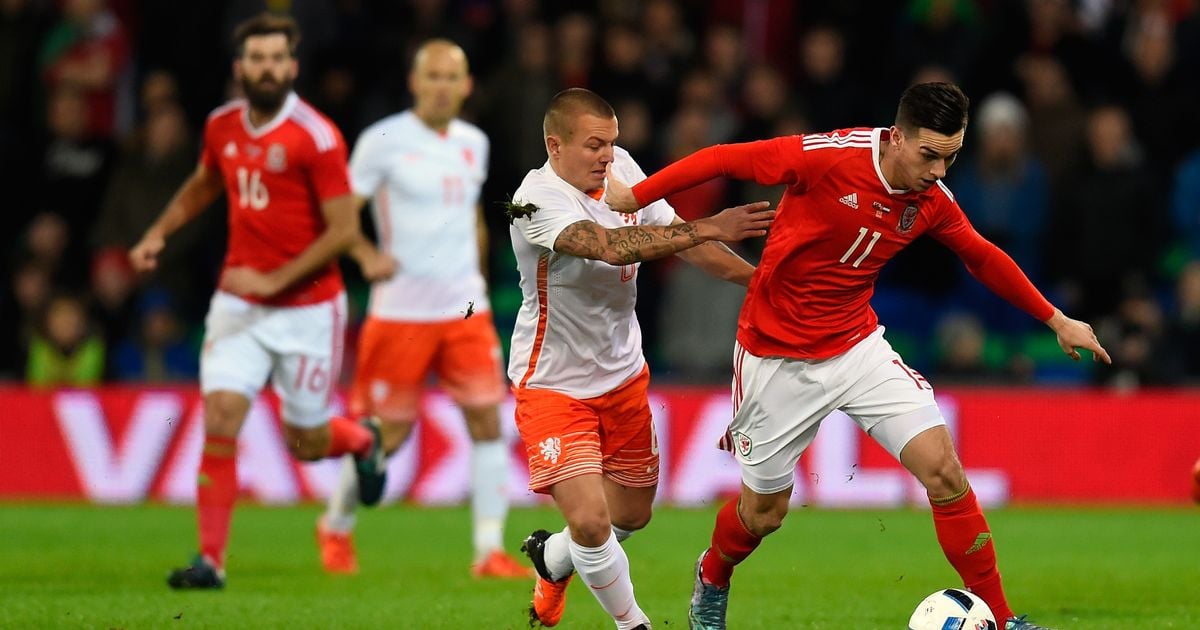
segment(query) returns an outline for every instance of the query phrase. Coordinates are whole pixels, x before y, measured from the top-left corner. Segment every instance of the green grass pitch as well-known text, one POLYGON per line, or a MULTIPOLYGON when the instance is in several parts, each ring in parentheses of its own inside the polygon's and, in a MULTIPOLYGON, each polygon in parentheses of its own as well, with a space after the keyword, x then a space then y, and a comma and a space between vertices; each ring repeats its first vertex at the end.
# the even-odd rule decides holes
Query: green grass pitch
MULTIPOLYGON (((362 513, 357 539, 362 572, 356 577, 329 577, 320 572, 312 528, 319 507, 271 508, 243 505, 235 512, 226 589, 220 592, 171 592, 163 582, 168 568, 186 562, 195 544, 191 509, 159 506, 115 507, 10 503, 0 505, 0 628, 458 628, 525 629, 530 581, 475 581, 470 576, 469 516, 465 509, 423 509, 398 505, 362 513)), ((1181 628, 1200 626, 1200 509, 1008 508, 989 512, 1011 603, 1042 625, 1089 630, 1181 628)), ((735 575, 729 615, 730 628, 903 629, 913 607, 930 591, 958 584, 934 539, 928 514, 917 510, 837 511, 797 508, 735 575)), ((626 542, 639 600, 658 630, 685 628, 692 562, 708 541, 713 510, 660 509, 649 527, 626 542)), ((563 629, 614 627, 577 579, 570 588, 563 629)), ((550 509, 519 509, 512 512, 506 536, 510 550, 532 529, 561 527, 561 518, 550 509)))

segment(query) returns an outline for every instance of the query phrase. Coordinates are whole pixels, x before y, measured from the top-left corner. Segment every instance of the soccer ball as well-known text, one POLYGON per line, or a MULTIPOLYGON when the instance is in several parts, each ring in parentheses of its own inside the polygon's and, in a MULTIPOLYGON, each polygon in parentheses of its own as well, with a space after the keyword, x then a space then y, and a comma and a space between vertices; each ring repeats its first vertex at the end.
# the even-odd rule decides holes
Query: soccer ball
POLYGON ((910 618, 908 626, 909 630, 997 630, 997 625, 994 615, 985 602, 975 595, 965 590, 951 588, 934 592, 923 600, 917 607, 910 618))

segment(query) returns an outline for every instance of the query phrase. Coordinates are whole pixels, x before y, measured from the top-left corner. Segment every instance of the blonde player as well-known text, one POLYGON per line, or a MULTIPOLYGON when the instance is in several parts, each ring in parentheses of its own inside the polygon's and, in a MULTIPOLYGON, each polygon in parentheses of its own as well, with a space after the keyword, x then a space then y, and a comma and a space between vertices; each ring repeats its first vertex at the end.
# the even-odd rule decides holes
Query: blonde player
POLYGON ((528 456, 531 491, 550 494, 568 524, 559 534, 538 529, 527 538, 523 547, 538 571, 530 620, 551 627, 561 619, 567 582, 576 571, 620 629, 648 628, 651 623, 635 601, 627 556, 617 543, 649 522, 658 476, 658 450, 647 399, 649 377, 634 309, 638 263, 676 253, 711 274, 746 286, 754 268, 720 243, 763 235, 775 214, 762 203, 739 207, 690 223, 681 222, 669 204, 660 201, 632 214, 610 211, 603 199, 607 169, 622 179, 640 180, 645 176, 627 152, 615 146, 619 126, 610 104, 589 90, 569 89, 553 97, 544 119, 548 163, 528 174, 513 197, 525 217, 514 219, 510 233, 520 272, 523 301, 513 335, 509 371, 516 397, 516 422, 528 456))
MULTIPOLYGON (((415 102, 413 108, 380 121, 363 131, 351 158, 351 177, 357 208, 374 196, 374 216, 380 239, 378 249, 361 236, 351 252, 373 284, 368 317, 362 332, 350 405, 353 412, 380 418, 385 452, 394 453, 407 439, 418 416, 420 395, 430 372, 462 408, 473 444, 471 455, 471 494, 475 555, 472 572, 477 577, 526 577, 531 573, 502 550, 503 527, 508 507, 507 484, 508 452, 500 435, 497 405, 505 395, 498 338, 492 319, 480 263, 486 252, 486 231, 477 203, 486 174, 489 145, 484 132, 456 117, 473 86, 464 52, 451 41, 437 39, 426 42, 416 54, 409 79, 415 102)), ((347 466, 317 527, 323 567, 333 573, 353 573, 358 567, 351 539, 357 497, 353 467, 347 466)))

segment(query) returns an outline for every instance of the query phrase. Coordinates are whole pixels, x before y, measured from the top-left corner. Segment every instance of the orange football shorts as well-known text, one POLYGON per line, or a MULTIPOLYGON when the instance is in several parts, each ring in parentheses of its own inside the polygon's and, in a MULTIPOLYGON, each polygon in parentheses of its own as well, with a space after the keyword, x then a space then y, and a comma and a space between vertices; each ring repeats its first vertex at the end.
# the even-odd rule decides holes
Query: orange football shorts
POLYGON ((490 312, 476 312, 471 318, 434 322, 392 321, 368 317, 361 331, 349 405, 353 415, 373 414, 387 421, 411 421, 417 419, 421 393, 431 373, 435 374, 441 387, 461 406, 474 407, 499 404, 505 396, 499 341, 490 312))
POLYGON ((648 400, 649 369, 645 367, 642 372, 609 393, 597 397, 579 400, 561 393, 542 389, 514 388, 516 400, 516 425, 526 449, 530 476, 529 487, 533 492, 547 493, 553 484, 585 474, 602 474, 619 484, 629 487, 651 487, 657 484, 659 467, 658 446, 648 400))

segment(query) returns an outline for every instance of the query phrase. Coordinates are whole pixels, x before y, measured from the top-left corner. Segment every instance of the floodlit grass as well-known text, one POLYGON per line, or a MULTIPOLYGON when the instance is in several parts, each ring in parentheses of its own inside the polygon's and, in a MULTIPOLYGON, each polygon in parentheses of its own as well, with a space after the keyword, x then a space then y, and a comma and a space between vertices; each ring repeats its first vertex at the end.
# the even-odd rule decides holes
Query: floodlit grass
MULTIPOLYGON (((99 628, 526 628, 531 581, 476 581, 470 577, 469 515, 465 509, 423 509, 398 505, 362 513, 357 539, 362 572, 356 577, 326 577, 319 568, 312 530, 319 507, 271 508, 243 505, 235 513, 226 590, 219 592, 173 592, 164 585, 168 568, 186 563, 195 547, 193 511, 186 508, 155 506, 119 507, 8 503, 0 508, 0 628, 94 627, 99 628)), ((1179 628, 1200 626, 1200 511, 1194 509, 1010 508, 989 513, 1011 602, 1042 625, 1089 630, 1179 628)), ((936 543, 928 514, 920 511, 833 511, 799 509, 737 572, 729 614, 730 628, 903 628, 913 607, 929 592, 959 583, 936 543)), ((685 628, 692 564, 709 537, 714 511, 661 509, 649 527, 626 542, 639 601, 659 629, 685 628)), ((561 629, 614 627, 578 580, 574 581, 561 629)), ((507 544, 515 553, 523 536, 534 528, 561 528, 561 518, 549 509, 522 509, 510 514, 507 544)))

